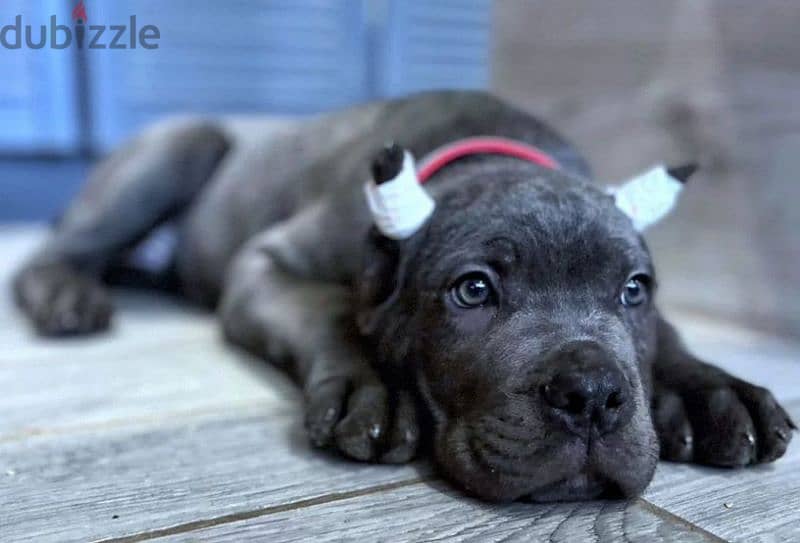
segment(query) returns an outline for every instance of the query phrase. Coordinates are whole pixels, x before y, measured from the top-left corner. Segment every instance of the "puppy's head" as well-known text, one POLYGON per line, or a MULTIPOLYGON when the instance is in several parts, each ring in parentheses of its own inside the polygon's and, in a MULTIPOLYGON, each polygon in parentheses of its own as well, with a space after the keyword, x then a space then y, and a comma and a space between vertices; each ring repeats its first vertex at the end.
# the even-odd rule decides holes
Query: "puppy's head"
POLYGON ((438 175, 429 188, 437 207, 420 231, 404 240, 392 240, 376 231, 371 235, 359 287, 361 331, 373 338, 385 369, 415 387, 432 425, 430 438, 436 461, 444 473, 469 492, 487 500, 567 500, 609 496, 634 496, 650 482, 658 456, 658 447, 649 412, 650 363, 655 342, 654 273, 647 247, 628 216, 619 209, 613 196, 583 180, 508 159, 487 157, 454 164, 438 175))

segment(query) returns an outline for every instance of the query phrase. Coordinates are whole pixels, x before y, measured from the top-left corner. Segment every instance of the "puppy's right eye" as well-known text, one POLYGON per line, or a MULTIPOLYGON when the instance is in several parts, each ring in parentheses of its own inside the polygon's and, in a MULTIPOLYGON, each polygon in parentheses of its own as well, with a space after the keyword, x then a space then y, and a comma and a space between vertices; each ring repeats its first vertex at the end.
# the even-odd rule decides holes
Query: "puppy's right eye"
POLYGON ((452 294, 455 301, 460 307, 469 308, 479 307, 485 305, 491 298, 493 291, 490 280, 484 273, 472 273, 459 278, 456 282, 452 290, 452 294))

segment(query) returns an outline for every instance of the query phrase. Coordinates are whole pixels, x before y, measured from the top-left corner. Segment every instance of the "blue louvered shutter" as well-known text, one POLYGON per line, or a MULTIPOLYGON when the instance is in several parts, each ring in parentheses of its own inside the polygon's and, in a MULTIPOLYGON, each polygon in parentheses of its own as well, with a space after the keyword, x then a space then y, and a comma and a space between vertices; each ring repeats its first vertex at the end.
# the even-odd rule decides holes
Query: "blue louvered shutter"
POLYGON ((376 82, 378 94, 382 96, 396 96, 419 90, 449 88, 487 88, 489 81, 490 33, 492 0, 429 0, 425 1, 387 0, 387 6, 375 33, 375 41, 377 45, 376 82))
POLYGON ((140 28, 148 23, 158 26, 161 36, 158 50, 88 50, 93 110, 93 141, 98 148, 108 148, 153 119, 176 113, 246 113, 301 114, 318 112, 348 105, 367 98, 365 43, 365 27, 360 0, 121 0, 87 3, 89 21, 101 24, 125 24, 134 13, 140 28))
MULTIPOLYGON (((31 49, 26 46, 24 26, 33 25, 31 40, 36 44, 39 40, 40 25, 49 25, 50 15, 56 15, 60 24, 69 24, 70 9, 67 3, 60 0, 47 0, 39 2, 20 0, 3 1, 0 17, 0 27, 15 24, 15 16, 21 15, 19 38, 21 47, 17 49, 0 48, 0 153, 21 152, 67 153, 76 150, 79 144, 79 129, 76 90, 77 75, 75 49, 54 50, 48 47, 40 49, 31 49)), ((16 31, 6 33, 7 39, 14 43, 16 31)))

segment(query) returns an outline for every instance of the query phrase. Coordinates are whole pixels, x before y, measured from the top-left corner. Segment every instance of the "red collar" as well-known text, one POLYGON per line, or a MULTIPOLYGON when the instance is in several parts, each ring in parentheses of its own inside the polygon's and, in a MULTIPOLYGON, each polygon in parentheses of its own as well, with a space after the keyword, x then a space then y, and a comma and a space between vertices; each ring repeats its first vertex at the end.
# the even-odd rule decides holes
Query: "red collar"
POLYGON ((530 162, 549 169, 560 169, 558 162, 548 154, 533 146, 522 142, 500 137, 472 137, 458 140, 439 148, 430 154, 423 160, 418 168, 417 174, 420 184, 424 184, 436 173, 446 166, 459 159, 469 155, 486 154, 495 154, 509 156, 530 162))

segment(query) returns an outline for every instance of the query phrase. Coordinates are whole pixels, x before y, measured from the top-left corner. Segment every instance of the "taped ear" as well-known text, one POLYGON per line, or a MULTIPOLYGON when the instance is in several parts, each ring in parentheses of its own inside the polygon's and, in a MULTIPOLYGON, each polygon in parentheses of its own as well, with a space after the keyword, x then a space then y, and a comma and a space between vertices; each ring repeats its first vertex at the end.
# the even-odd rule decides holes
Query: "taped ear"
POLYGON ((608 192, 615 198, 616 206, 631 219, 636 230, 640 232, 659 221, 671 211, 675 204, 684 184, 697 169, 697 165, 692 163, 672 168, 657 166, 627 181, 620 186, 608 188, 608 192))
POLYGON ((412 155, 399 145, 392 143, 385 146, 372 163, 371 168, 372 178, 365 183, 364 189, 367 201, 374 223, 366 241, 361 273, 357 287, 357 325, 362 335, 370 335, 376 330, 383 317, 399 298, 406 267, 406 260, 403 249, 407 239, 413 236, 424 224, 432 213, 435 205, 432 199, 420 185, 412 155))
POLYGON ((372 179, 367 182, 364 187, 367 202, 375 225, 382 234, 390 239, 399 240, 407 239, 417 232, 433 213, 435 203, 418 181, 414 158, 412 154, 395 143, 386 146, 374 161, 372 167, 372 179))

